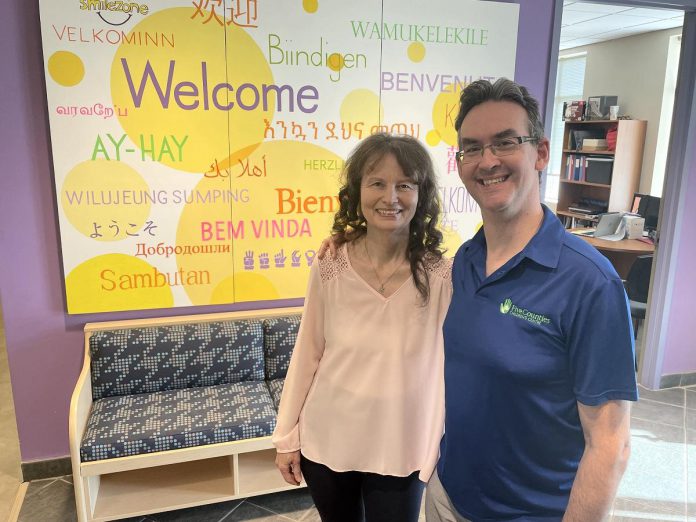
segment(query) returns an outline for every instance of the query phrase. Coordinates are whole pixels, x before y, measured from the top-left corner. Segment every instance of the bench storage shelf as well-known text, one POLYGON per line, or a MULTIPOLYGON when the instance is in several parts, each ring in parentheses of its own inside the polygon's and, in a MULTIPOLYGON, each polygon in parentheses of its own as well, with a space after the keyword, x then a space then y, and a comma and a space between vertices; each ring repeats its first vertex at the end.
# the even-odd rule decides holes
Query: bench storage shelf
POLYGON ((284 482, 274 463, 275 451, 270 440, 282 386, 299 325, 299 308, 280 309, 87 324, 85 328, 85 361, 73 394, 70 411, 70 446, 78 518, 79 522, 113 520, 231 500, 295 488, 284 482))

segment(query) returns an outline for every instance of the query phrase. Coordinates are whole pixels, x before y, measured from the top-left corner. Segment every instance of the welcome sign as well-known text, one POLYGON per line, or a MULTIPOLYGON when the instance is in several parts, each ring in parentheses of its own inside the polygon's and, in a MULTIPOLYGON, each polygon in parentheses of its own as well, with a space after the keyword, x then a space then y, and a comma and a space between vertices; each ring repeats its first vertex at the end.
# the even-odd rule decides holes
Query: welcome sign
POLYGON ((455 166, 456 134, 453 126, 460 90, 473 80, 514 76, 518 10, 515 4, 453 0, 410 1, 260 0, 166 0, 139 2, 83 0, 41 0, 40 6, 49 114, 68 313, 82 313, 301 298, 320 240, 328 235, 338 205, 337 192, 344 159, 360 140, 380 130, 412 135, 428 146, 437 167, 444 210, 441 225, 451 251, 472 234, 480 219, 479 209, 459 181, 455 166))

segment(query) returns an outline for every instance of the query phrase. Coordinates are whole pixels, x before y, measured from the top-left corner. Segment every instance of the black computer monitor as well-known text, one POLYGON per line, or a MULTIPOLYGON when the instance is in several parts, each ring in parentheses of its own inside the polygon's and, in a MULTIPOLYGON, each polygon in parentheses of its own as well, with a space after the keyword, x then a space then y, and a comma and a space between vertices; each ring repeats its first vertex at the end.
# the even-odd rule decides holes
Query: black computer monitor
POLYGON ((656 230, 659 213, 660 203, 660 198, 651 195, 635 193, 631 210, 631 212, 639 215, 645 219, 644 229, 648 231, 656 230))

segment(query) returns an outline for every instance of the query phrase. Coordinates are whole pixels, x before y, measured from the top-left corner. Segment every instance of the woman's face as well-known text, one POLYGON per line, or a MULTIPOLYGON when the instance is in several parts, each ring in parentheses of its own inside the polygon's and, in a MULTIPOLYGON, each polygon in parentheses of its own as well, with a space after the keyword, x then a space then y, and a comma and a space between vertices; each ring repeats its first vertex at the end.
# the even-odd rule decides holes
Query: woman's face
POLYGON ((404 234, 408 235, 409 225, 415 214, 418 201, 418 185, 411 179, 405 175, 396 158, 392 153, 387 153, 370 168, 363 176, 361 182, 361 209, 370 230, 380 231, 395 234, 404 234))

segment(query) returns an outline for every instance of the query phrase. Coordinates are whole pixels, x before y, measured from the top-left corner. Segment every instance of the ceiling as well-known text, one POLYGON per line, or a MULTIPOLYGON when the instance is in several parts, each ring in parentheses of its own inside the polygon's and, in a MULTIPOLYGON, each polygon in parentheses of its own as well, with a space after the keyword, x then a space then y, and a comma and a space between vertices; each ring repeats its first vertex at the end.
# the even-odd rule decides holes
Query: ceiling
POLYGON ((564 0, 560 41, 560 51, 576 47, 648 32, 683 26, 683 12, 665 9, 636 8, 603 4, 596 4, 573 0, 564 0))

